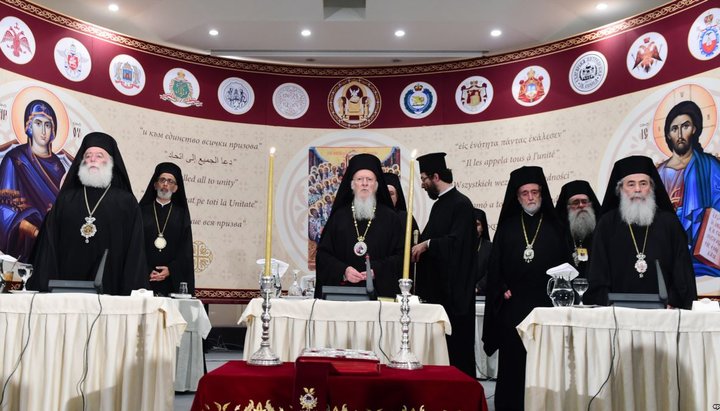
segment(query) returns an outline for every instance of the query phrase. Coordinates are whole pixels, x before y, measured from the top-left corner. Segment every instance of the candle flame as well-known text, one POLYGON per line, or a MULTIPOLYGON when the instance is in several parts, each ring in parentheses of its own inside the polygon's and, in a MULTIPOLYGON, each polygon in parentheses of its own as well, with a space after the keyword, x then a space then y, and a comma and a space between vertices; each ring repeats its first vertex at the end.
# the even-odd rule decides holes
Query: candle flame
POLYGON ((417 154, 417 149, 413 149, 413 151, 411 153, 411 159, 415 159, 417 154))
POLYGON ((276 149, 274 146, 270 148, 270 154, 273 155, 275 154, 276 150, 276 149))

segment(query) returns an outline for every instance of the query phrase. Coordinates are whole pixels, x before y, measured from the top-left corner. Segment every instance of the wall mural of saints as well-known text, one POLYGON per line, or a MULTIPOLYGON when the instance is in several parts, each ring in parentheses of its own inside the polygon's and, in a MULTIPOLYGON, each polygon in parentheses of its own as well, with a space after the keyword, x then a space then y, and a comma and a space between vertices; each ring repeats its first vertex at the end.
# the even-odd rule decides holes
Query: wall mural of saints
POLYGON ((13 101, 11 115, 15 139, 0 144, 0 237, 0 251, 18 257, 20 261, 27 261, 44 218, 56 199, 62 179, 74 157, 62 149, 68 137, 69 124, 66 109, 60 100, 48 90, 38 87, 29 87, 19 92, 13 101))
POLYGON ((401 156, 399 147, 310 147, 308 161, 308 268, 312 270, 315 266, 315 258, 317 246, 324 226, 328 219, 336 193, 342 179, 349 160, 355 155, 361 153, 368 153, 377 156, 381 161, 383 168, 394 172, 399 173, 401 156))

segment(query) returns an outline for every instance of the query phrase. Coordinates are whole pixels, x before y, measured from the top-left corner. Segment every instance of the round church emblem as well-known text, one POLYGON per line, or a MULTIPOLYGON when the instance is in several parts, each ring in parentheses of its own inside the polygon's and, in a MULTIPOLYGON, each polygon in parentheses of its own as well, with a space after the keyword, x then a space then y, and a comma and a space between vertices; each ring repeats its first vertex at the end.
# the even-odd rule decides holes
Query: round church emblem
POLYGON ((577 58, 571 67, 569 74, 570 85, 576 93, 584 95, 590 94, 598 90, 602 85, 607 77, 608 64, 606 58, 602 53, 595 51, 590 51, 583 54, 577 58))
POLYGON ((342 127, 347 128, 363 128, 368 126, 376 120, 381 108, 381 104, 380 93, 373 83, 363 78, 347 78, 337 82, 330 92, 328 98, 328 109, 331 116, 336 123, 342 127))

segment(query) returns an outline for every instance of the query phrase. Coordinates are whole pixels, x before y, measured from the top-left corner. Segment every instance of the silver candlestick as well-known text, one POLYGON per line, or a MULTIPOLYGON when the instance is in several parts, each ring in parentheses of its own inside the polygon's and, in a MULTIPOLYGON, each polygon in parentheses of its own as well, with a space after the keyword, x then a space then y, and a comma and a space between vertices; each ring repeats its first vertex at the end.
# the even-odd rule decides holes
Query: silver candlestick
POLYGON ((274 284, 274 280, 272 276, 262 276, 260 282, 260 288, 263 298, 263 312, 261 316, 262 324, 262 339, 260 347, 250 358, 246 363, 257 366, 276 366, 282 363, 276 354, 270 349, 269 334, 270 322, 271 318, 270 311, 271 305, 270 301, 271 295, 275 293, 274 284))
POLYGON ((402 297, 401 302, 401 315, 400 322, 402 326, 401 348, 388 365, 388 367, 399 369, 414 370, 421 369, 423 366, 417 358, 412 352, 409 347, 409 330, 410 318, 409 313, 410 309, 409 304, 410 291, 412 287, 412 280, 408 279, 399 279, 399 285, 402 297))

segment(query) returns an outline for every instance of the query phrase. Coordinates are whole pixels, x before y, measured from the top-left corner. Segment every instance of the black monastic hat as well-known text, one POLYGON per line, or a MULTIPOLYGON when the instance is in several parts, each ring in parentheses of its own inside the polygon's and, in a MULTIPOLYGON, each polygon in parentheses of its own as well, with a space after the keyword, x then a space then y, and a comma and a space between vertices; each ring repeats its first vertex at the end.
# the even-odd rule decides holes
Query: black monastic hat
POLYGON ((540 211, 542 212, 545 219, 550 219, 557 220, 557 216, 554 208, 546 179, 542 168, 537 166, 524 166, 511 172, 503 203, 498 221, 498 225, 508 218, 522 211, 522 207, 517 198, 517 190, 522 186, 526 184, 538 184, 541 190, 542 198, 540 211))
POLYGON ((431 153, 423 155, 417 158, 418 163, 420 172, 429 175, 443 171, 447 169, 445 159, 446 153, 442 152, 436 153, 431 153))
POLYGON ((164 162, 157 165, 153 175, 149 182, 145 192, 139 203, 142 205, 150 203, 154 201, 157 195, 154 185, 161 174, 166 173, 172 174, 175 180, 176 180, 177 188, 176 192, 172 195, 171 200, 173 204, 187 208, 188 208, 182 172, 179 166, 170 162, 164 162))
POLYGON ((370 170, 375 174, 378 184, 376 195, 377 204, 383 204, 393 209, 393 204, 384 177, 380 160, 374 155, 365 153, 361 153, 353 156, 349 161, 348 165, 333 202, 331 214, 337 209, 344 206, 352 203, 354 196, 351 186, 352 179, 355 173, 360 170, 370 170))
POLYGON ((560 221, 567 225, 568 215, 567 204, 570 198, 576 195, 581 194, 587 195, 592 204, 593 209, 596 217, 596 221, 598 220, 602 209, 600 203, 589 182, 582 180, 576 180, 566 183, 562 188, 556 204, 556 212, 560 221))
POLYGON ((388 172, 389 173, 384 173, 384 178, 387 185, 392 185, 395 189, 397 193, 397 203, 394 207, 395 211, 407 211, 407 207, 399 176, 397 174, 388 172))
POLYGON ((122 157, 115 139, 109 135, 101 132, 91 132, 85 136, 65 177, 64 182, 59 192, 58 197, 66 191, 83 186, 78 177, 79 168, 84 159, 85 152, 91 147, 98 147, 103 149, 109 153, 113 158, 113 174, 111 186, 132 192, 130 180, 122 157))
POLYGON ((619 208, 620 199, 616 191, 616 187, 619 181, 628 175, 641 173, 650 176, 654 183, 655 199, 657 208, 666 211, 674 212, 673 206, 658 172, 653 162, 649 157, 636 155, 627 157, 619 160, 615 162, 606 190, 602 205, 602 212, 603 214, 611 210, 619 208))

